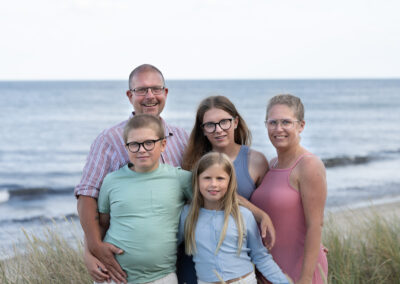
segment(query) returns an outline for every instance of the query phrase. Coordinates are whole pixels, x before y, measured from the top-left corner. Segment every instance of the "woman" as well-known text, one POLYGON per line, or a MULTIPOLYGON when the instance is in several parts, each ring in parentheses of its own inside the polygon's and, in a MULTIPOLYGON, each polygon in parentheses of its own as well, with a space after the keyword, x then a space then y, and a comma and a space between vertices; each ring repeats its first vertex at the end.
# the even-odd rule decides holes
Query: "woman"
POLYGON ((270 232, 267 247, 269 248, 273 246, 275 239, 275 232, 269 217, 260 210, 248 202, 248 200, 257 186, 259 186, 265 174, 268 170, 268 163, 264 155, 259 152, 249 148, 251 141, 251 134, 245 122, 236 109, 234 105, 229 99, 224 96, 211 96, 203 100, 198 107, 194 126, 191 132, 187 147, 184 155, 182 168, 188 170, 192 170, 196 162, 205 154, 211 151, 223 153, 227 155, 234 164, 238 185, 238 192, 240 196, 245 197, 240 199, 241 204, 245 204, 252 211, 256 218, 257 222, 261 223, 262 238, 266 236, 266 231, 270 232))
POLYGON ((305 125, 304 116, 304 108, 300 99, 291 95, 277 95, 270 100, 267 109, 265 124, 268 130, 269 139, 277 151, 277 157, 270 161, 271 167, 260 186, 252 195, 251 202, 266 212, 271 218, 276 230, 276 239, 275 246, 271 249, 271 253, 278 265, 297 283, 324 283, 323 279, 327 274, 328 266, 325 252, 321 242, 324 209, 327 192, 325 168, 321 160, 300 145, 300 134, 304 129, 305 125))

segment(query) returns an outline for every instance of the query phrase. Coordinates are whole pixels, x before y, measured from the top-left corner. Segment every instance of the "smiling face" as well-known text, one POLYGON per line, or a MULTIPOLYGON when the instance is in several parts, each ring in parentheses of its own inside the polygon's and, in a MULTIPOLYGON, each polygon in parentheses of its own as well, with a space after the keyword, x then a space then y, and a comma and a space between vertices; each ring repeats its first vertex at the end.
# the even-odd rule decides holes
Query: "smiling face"
MULTIPOLYGON (((275 148, 280 149, 284 149, 299 145, 300 139, 300 133, 304 130, 305 121, 293 122, 293 127, 289 129, 284 129, 281 123, 278 123, 276 128, 272 129, 268 128, 268 135, 271 142, 275 148)), ((270 108, 267 116, 267 120, 272 120, 283 121, 281 120, 297 121, 298 119, 295 115, 293 110, 289 106, 282 104, 276 104, 270 108)))
POLYGON ((227 191, 230 179, 229 176, 224 169, 222 165, 218 164, 214 164, 208 168, 200 174, 198 179, 200 192, 203 197, 204 203, 204 208, 211 210, 217 210, 221 209, 221 200, 225 195, 227 191))
MULTIPOLYGON (((133 92, 129 90, 127 92, 127 96, 129 100, 133 106, 136 114, 143 114, 147 113, 158 117, 164 108, 168 92, 166 87, 163 92, 159 95, 154 95, 149 89, 144 96, 138 96, 133 92)), ((132 79, 130 83, 130 89, 149 87, 164 87, 164 82, 162 77, 159 73, 154 70, 149 70, 138 73, 132 79)))
MULTIPOLYGON (((135 153, 130 152, 127 147, 127 151, 129 156, 129 160, 134 164, 134 171, 139 172, 149 172, 154 170, 158 168, 159 162, 160 157, 165 148, 166 144, 166 140, 164 139, 160 141, 155 142, 154 149, 148 151, 144 149, 143 145, 141 145, 139 151, 135 153)), ((155 140, 159 139, 155 130, 149 127, 147 128, 143 128, 131 129, 128 134, 127 139, 127 143, 136 142, 141 143, 147 140, 155 140)))
MULTIPOLYGON (((234 134, 238 124, 238 119, 237 117, 232 120, 230 128, 224 131, 219 125, 216 125, 216 129, 213 133, 209 133, 203 130, 204 135, 205 135, 211 144, 214 151, 215 150, 227 147, 231 145, 235 144, 234 134)), ((204 114, 202 123, 204 124, 210 122, 214 123, 218 123, 222 120, 227 119, 232 119, 232 115, 225 111, 221 109, 216 108, 212 108, 207 111, 204 114)))

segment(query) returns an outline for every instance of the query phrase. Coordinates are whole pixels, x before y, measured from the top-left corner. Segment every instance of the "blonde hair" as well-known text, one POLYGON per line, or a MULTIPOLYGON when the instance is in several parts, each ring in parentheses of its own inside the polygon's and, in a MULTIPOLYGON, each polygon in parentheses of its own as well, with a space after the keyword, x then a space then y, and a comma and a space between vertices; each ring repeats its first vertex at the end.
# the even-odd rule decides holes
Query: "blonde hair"
POLYGON ((128 121, 124 128, 123 133, 123 139, 126 144, 127 142, 128 136, 131 130, 134 129, 145 128, 149 128, 155 131, 156 135, 160 138, 164 138, 165 137, 164 130, 161 120, 154 116, 149 114, 136 114, 129 120, 128 121))
POLYGON ((302 103, 300 98, 297 97, 290 94, 280 94, 271 98, 268 103, 267 108, 266 115, 266 119, 268 119, 268 114, 271 108, 275 105, 280 104, 285 105, 292 109, 296 118, 300 121, 304 121, 304 112, 305 114, 303 103, 302 103))
POLYGON ((230 216, 232 216, 236 224, 238 232, 238 250, 237 252, 239 255, 242 247, 244 235, 246 231, 241 212, 240 212, 237 194, 237 182, 234 167, 228 156, 222 153, 214 152, 210 152, 202 157, 196 164, 193 170, 192 182, 193 190, 193 197, 189 212, 185 222, 184 236, 185 238, 185 254, 192 255, 196 253, 195 231, 200 210, 204 205, 204 199, 200 192, 199 181, 199 175, 205 171, 210 167, 214 165, 218 165, 222 167, 225 172, 229 175, 229 181, 227 191, 223 198, 220 200, 221 204, 221 208, 224 212, 224 224, 215 253, 216 255, 224 240, 226 233, 230 216))

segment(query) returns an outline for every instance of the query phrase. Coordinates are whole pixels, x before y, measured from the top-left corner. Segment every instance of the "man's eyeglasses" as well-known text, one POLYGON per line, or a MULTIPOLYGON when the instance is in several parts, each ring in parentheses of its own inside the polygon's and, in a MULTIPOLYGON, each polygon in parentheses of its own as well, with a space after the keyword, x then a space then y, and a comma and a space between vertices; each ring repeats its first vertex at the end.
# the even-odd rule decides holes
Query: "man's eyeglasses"
POLYGON ((212 133, 216 131, 216 126, 219 125, 219 127, 223 130, 227 130, 231 128, 233 118, 228 118, 230 119, 223 119, 216 123, 212 122, 207 122, 201 125, 201 126, 205 132, 210 133, 212 133))
POLYGON ((154 86, 150 87, 142 87, 131 89, 129 90, 133 93, 138 96, 144 96, 147 94, 148 90, 151 90, 152 94, 155 95, 161 95, 165 89, 165 88, 163 85, 162 87, 158 86, 154 86))
POLYGON ((128 149, 129 151, 133 153, 137 153, 140 149, 141 145, 146 151, 150 151, 154 149, 155 145, 155 143, 164 139, 165 138, 158 138, 160 139, 152 140, 147 140, 141 143, 133 141, 133 142, 126 143, 125 145, 128 149))
POLYGON ((295 122, 299 122, 301 121, 297 120, 281 119, 277 120, 272 119, 270 120, 265 121, 265 127, 271 130, 275 130, 280 124, 283 129, 288 130, 293 128, 295 122))

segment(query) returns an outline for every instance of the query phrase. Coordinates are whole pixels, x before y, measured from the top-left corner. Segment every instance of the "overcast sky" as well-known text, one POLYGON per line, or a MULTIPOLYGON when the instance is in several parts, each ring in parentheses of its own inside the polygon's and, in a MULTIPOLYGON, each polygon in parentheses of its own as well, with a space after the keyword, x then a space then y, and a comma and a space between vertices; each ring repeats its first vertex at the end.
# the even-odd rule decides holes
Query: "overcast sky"
POLYGON ((17 1, 0 1, 0 80, 93 79, 126 79, 130 71, 139 64, 150 63, 160 68, 168 79, 299 78, 400 78, 400 0, 337 0, 333 1, 301 0, 286 1, 282 0, 181 0, 21 0, 17 1))

